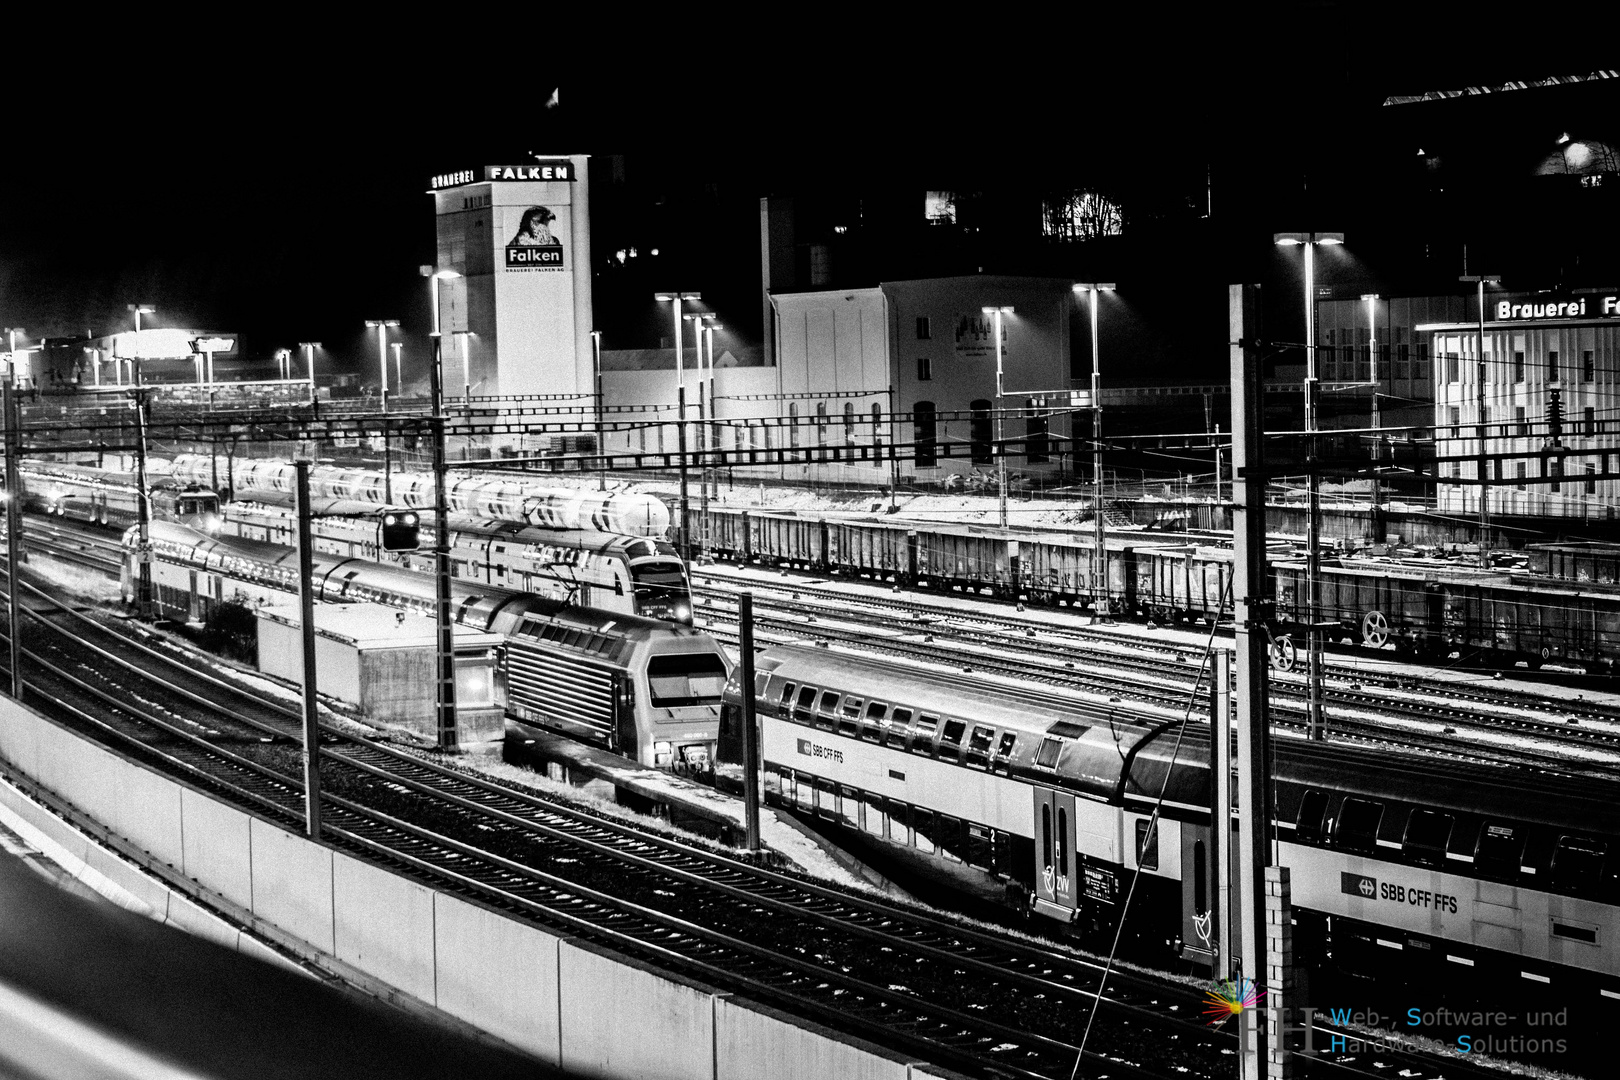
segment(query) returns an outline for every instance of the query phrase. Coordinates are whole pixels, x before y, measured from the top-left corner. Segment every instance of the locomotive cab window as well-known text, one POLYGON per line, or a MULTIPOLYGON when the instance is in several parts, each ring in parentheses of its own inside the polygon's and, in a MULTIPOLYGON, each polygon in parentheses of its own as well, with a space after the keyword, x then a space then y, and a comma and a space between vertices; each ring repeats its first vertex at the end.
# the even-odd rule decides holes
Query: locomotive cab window
POLYGON ((1147 819, 1136 821, 1136 854, 1138 867, 1145 870, 1156 870, 1159 864, 1158 855, 1158 834, 1156 824, 1147 819))
POLYGON ((1584 837, 1567 835, 1560 838, 1552 856, 1550 874, 1552 887, 1556 890, 1588 895, 1598 892, 1603 882, 1606 847, 1604 843, 1584 837))
POLYGON ((1341 806, 1340 815, 1334 831, 1335 845, 1340 849, 1367 854, 1375 853, 1377 845, 1377 834, 1385 808, 1382 802, 1347 797, 1341 806))
POLYGON ((1522 829, 1504 824, 1487 821, 1481 829, 1474 853, 1474 870, 1480 876, 1502 880, 1512 880, 1519 875, 1526 838, 1522 829))
POLYGON ((1325 792, 1315 789, 1308 789, 1302 797, 1296 821, 1295 840, 1301 843, 1321 843, 1325 838, 1324 826, 1328 805, 1328 798, 1325 792))
POLYGON ((886 715, 889 708, 886 704, 874 701, 868 704, 865 717, 862 725, 861 736, 864 740, 874 742, 881 742, 883 737, 883 730, 887 726, 886 715))
POLYGON ((652 706, 660 708, 718 705, 728 676, 723 658, 715 653, 678 653, 650 657, 648 664, 648 680, 652 706))
POLYGON ((1056 767, 1062 745, 1062 740, 1048 737, 1043 740, 1036 756, 1036 765, 1045 768, 1052 769, 1056 767))
POLYGON ((1456 821, 1452 815, 1438 813, 1422 809, 1414 809, 1409 817, 1403 840, 1402 851, 1421 865, 1435 867, 1445 864, 1446 851, 1456 821))

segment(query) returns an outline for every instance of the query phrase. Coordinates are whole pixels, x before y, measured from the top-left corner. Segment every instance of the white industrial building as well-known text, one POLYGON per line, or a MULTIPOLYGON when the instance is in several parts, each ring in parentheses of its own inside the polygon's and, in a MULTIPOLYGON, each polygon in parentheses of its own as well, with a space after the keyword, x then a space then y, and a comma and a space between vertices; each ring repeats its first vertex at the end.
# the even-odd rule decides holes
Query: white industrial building
POLYGON ((1416 329, 1431 336, 1435 370, 1435 430, 1439 475, 1439 510, 1472 514, 1479 510, 1479 484, 1446 484, 1445 479, 1479 480, 1480 424, 1484 424, 1487 514, 1612 519, 1619 492, 1614 475, 1620 464, 1620 289, 1604 289, 1533 295, 1485 295, 1484 364, 1479 363, 1480 323, 1476 321, 1423 324, 1416 329), (1556 394, 1562 410, 1561 424, 1554 426, 1550 408, 1556 394))

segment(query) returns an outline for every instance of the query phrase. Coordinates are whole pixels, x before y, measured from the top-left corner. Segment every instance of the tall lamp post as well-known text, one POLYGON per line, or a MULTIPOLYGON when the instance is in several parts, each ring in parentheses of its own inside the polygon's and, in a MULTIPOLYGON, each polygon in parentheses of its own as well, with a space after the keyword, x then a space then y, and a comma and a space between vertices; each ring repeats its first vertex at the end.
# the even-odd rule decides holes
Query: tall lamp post
MULTIPOLYGON (((1101 437, 1102 408, 1100 397, 1100 356, 1099 313, 1100 291, 1114 291, 1115 283, 1076 283, 1073 291, 1086 293, 1088 300, 1092 362, 1090 388, 1092 424, 1094 501, 1093 510, 1093 530, 1094 536, 1092 596, 1095 616, 1106 620, 1111 613, 1107 584, 1106 527, 1104 516, 1104 498, 1103 445, 1101 437)), ((1217 489, 1220 474, 1217 468, 1217 489)))
POLYGON ((655 293, 655 301, 671 303, 677 378, 677 433, 680 452, 680 522, 678 534, 678 544, 683 562, 690 563, 690 534, 688 489, 687 485, 688 469, 685 445, 685 416, 684 363, 682 345, 682 306, 684 301, 701 299, 701 293, 694 292, 655 293))
MULTIPOLYGON (((721 450, 719 436, 720 430, 717 420, 717 411, 715 387, 714 349, 714 332, 724 328, 714 320, 715 316, 705 315, 706 322, 703 327, 706 357, 707 379, 705 384, 707 396, 707 411, 709 427, 708 443, 715 450, 721 450)), ((718 478, 716 470, 711 467, 706 470, 706 478, 715 498, 718 498, 718 478)))
POLYGON ((1304 426, 1307 434, 1308 494, 1308 519, 1306 569, 1307 677, 1309 696, 1308 719, 1310 738, 1323 738, 1321 633, 1317 628, 1319 606, 1320 552, 1320 486, 1316 468, 1317 454, 1314 435, 1318 428, 1317 403, 1318 385, 1315 316, 1314 248, 1319 245, 1341 245, 1344 241, 1344 233, 1275 233, 1273 242, 1279 246, 1303 246, 1304 277, 1306 376, 1304 382, 1304 426))
POLYGON ((987 306, 982 309, 984 313, 993 315, 996 365, 995 399, 996 419, 995 447, 998 464, 998 506, 999 524, 1004 529, 1008 523, 1006 484, 1006 457, 1004 439, 1003 374, 1003 351, 1002 318, 1004 314, 1013 314, 1014 308, 1010 306, 991 307, 987 306))
POLYGON ((1381 435, 1377 434, 1381 428, 1380 398, 1381 378, 1376 339, 1376 305, 1381 295, 1374 293, 1361 294, 1361 300, 1366 303, 1369 335, 1369 372, 1371 388, 1370 421, 1374 431, 1372 447, 1372 472, 1370 484, 1370 517, 1374 525, 1374 537, 1381 542, 1384 537, 1379 508, 1380 497, 1379 470, 1382 453, 1381 435))
POLYGON ((599 461, 599 490, 605 490, 606 453, 604 443, 604 408, 602 362, 602 331, 593 330, 588 333, 592 340, 594 385, 596 453, 599 461))
POLYGON ((389 347, 393 350, 394 358, 394 386, 396 395, 403 395, 402 360, 402 342, 391 342, 389 347))
POLYGON ((1484 290, 1486 285, 1500 286, 1500 277, 1484 275, 1462 275, 1458 280, 1476 283, 1477 295, 1477 404, 1478 462, 1477 467, 1479 487, 1478 528, 1479 563, 1482 568, 1489 566, 1489 531, 1487 468, 1486 396, 1487 369, 1484 350, 1485 326, 1484 290))
POLYGON ((305 351, 307 377, 309 381, 309 388, 310 402, 313 403, 317 398, 316 390, 314 360, 314 350, 321 347, 321 342, 300 342, 299 347, 305 351))
POLYGON ((383 412, 387 412, 389 388, 387 353, 387 329, 399 327, 399 320, 366 320, 365 327, 376 329, 378 345, 381 385, 381 403, 383 412))
POLYGON ((457 749, 454 636, 451 614, 447 472, 443 402, 442 355, 438 288, 440 280, 460 277, 454 269, 428 272, 432 297, 432 336, 434 352, 430 373, 430 390, 432 413, 432 467, 435 485, 434 518, 435 613, 438 643, 437 744, 441 750, 457 749))
POLYGON ((142 314, 155 314, 155 307, 150 304, 129 304, 126 309, 133 314, 134 328, 136 339, 132 345, 137 351, 137 355, 129 357, 130 382, 134 385, 140 385, 140 380, 137 374, 138 351, 140 346, 139 337, 142 328, 141 323, 142 314))
POLYGON ((470 369, 470 356, 468 339, 471 335, 470 331, 461 330, 454 332, 459 340, 464 378, 464 389, 463 402, 464 406, 470 406, 470 392, 471 388, 470 369))

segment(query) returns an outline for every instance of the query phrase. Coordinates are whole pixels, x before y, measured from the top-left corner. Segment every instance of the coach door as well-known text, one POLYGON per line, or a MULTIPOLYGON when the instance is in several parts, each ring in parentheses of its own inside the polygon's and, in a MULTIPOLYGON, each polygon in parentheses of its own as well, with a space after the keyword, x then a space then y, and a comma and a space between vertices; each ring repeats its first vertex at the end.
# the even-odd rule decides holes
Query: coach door
POLYGON ((1078 880, 1075 847, 1075 799, 1073 795, 1042 788, 1034 788, 1035 870, 1036 910, 1046 916, 1070 922, 1075 916, 1078 902, 1078 880))
POLYGON ((1182 959, 1205 965, 1213 964, 1219 920, 1215 913, 1215 891, 1216 877, 1208 826, 1183 823, 1181 830, 1182 902, 1181 953, 1182 959))
POLYGON ((189 573, 190 583, 188 598, 189 603, 188 618, 193 623, 203 621, 202 598, 199 589, 198 573, 192 569, 189 573))

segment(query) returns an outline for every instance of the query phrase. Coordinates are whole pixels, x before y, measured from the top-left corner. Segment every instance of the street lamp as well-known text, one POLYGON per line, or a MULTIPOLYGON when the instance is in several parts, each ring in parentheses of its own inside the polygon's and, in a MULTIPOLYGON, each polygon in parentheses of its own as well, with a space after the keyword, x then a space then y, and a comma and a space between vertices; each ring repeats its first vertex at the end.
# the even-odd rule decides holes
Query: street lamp
POLYGON ((685 448, 684 360, 682 354, 682 301, 702 299, 699 292, 655 293, 656 302, 671 302, 674 333, 674 343, 677 368, 677 433, 680 446, 680 522, 678 534, 678 545, 682 561, 690 564, 690 538, 688 490, 687 485, 688 471, 685 448))
POLYGON ((381 403, 383 411, 387 411, 389 390, 387 356, 387 332, 389 328, 397 328, 399 324, 398 320, 365 320, 365 326, 369 329, 374 328, 377 332, 381 381, 381 403))
MULTIPOLYGON (((133 314, 136 339, 134 347, 139 350, 139 335, 141 331, 141 315, 155 313, 155 306, 148 304, 129 304, 126 309, 133 314)), ((133 356, 129 358, 130 376, 131 384, 139 385, 137 362, 138 357, 133 356)))
POLYGON ((395 387, 397 394, 403 394, 402 361, 402 342, 393 342, 389 344, 394 354, 395 387))
POLYGON ((987 306, 982 309, 984 313, 993 315, 994 325, 996 368, 996 429, 995 442, 998 452, 998 506, 1000 527, 1005 528, 1008 523, 1006 485, 1006 457, 1004 439, 1002 315, 1014 313, 1014 308, 1010 306, 993 307, 987 306))
POLYGON ((299 347, 305 351, 307 376, 309 381, 310 391, 310 400, 312 404, 316 398, 316 390, 314 366, 314 350, 322 347, 320 342, 300 342, 299 347))
POLYGON ((1369 334, 1369 373, 1371 385, 1371 397, 1370 420, 1374 432, 1372 447, 1372 472, 1370 484, 1370 514, 1375 526, 1374 535, 1380 542, 1384 539, 1382 530, 1377 526, 1380 496, 1378 471, 1382 453, 1381 436, 1377 433, 1381 428, 1381 417, 1379 401, 1381 385, 1381 373, 1379 368, 1376 340, 1376 304, 1381 295, 1374 293, 1361 294, 1361 300, 1366 303, 1369 334))
MULTIPOLYGON (((1100 291, 1114 291, 1115 283, 1075 283, 1073 291, 1087 294, 1089 304, 1092 365, 1090 388, 1092 423, 1094 498, 1093 513, 1094 546, 1093 559, 1094 580, 1092 589, 1094 616, 1105 619, 1111 614, 1107 587, 1106 530, 1103 508, 1104 481, 1101 432, 1102 410, 1100 396, 1099 313, 1100 291)), ((1217 464, 1217 495, 1219 486, 1219 469, 1217 464)))
POLYGON ((1314 248, 1319 245, 1342 245, 1344 233, 1274 233, 1274 243, 1278 246, 1302 246, 1304 250, 1305 335, 1306 375, 1304 382, 1304 427, 1307 434, 1308 492, 1308 519, 1306 573, 1306 606, 1309 706, 1308 717, 1310 738, 1323 738, 1321 690, 1321 633, 1316 627, 1319 605, 1320 484, 1316 469, 1316 446, 1313 436, 1317 429, 1317 347, 1315 336, 1314 248))
POLYGON ((1489 566, 1487 470, 1486 423, 1486 370, 1484 347, 1485 320, 1484 289, 1486 285, 1501 286, 1500 277, 1485 275, 1462 275, 1458 280, 1477 283, 1478 322, 1476 358, 1477 364, 1478 453, 1479 507, 1478 543, 1480 567, 1489 566))
POLYGON ((602 361, 602 331, 593 330, 588 333, 592 341, 594 383, 596 452, 599 463, 599 490, 605 490, 605 473, 606 463, 603 428, 604 401, 603 394, 602 361))

